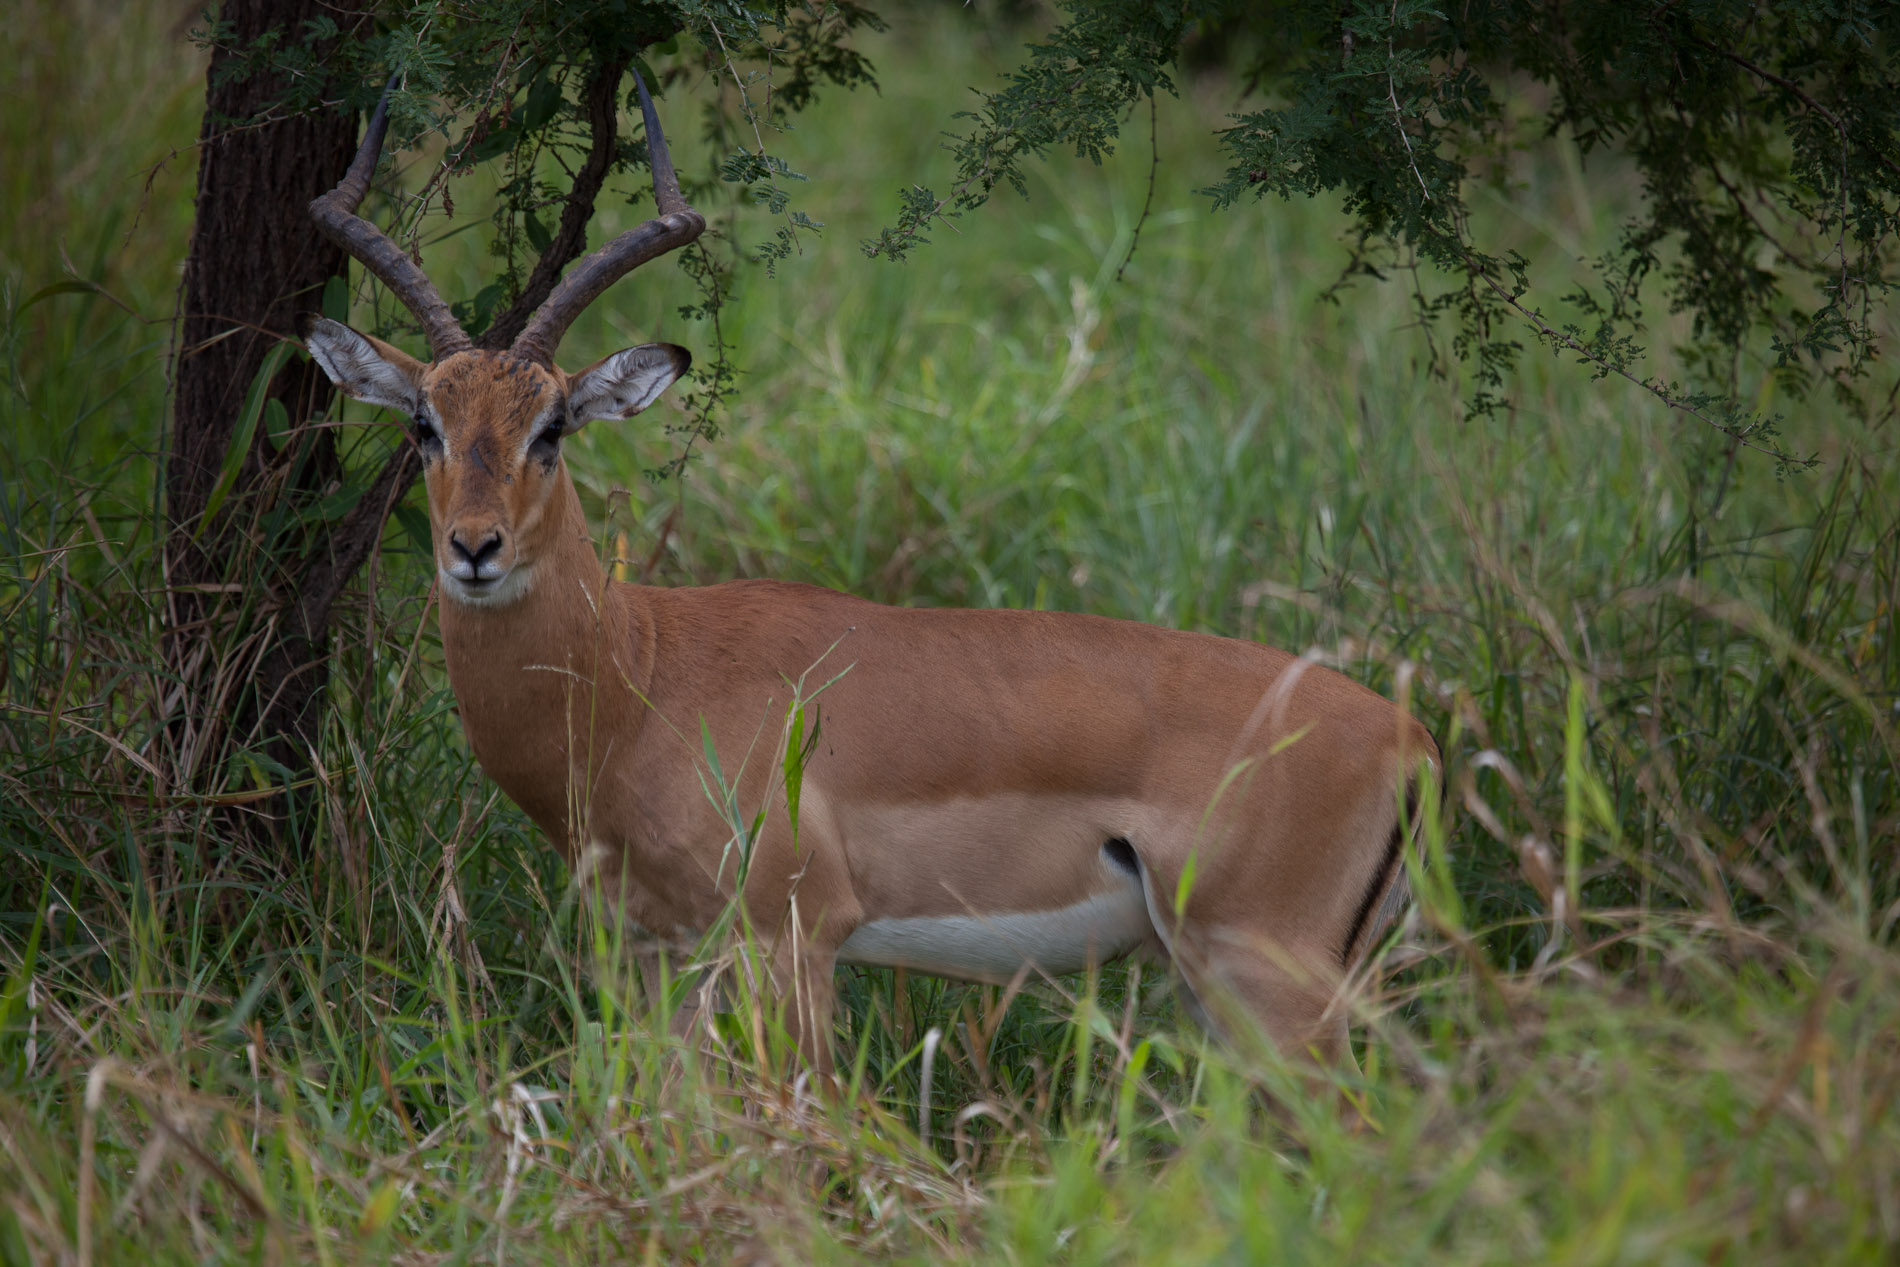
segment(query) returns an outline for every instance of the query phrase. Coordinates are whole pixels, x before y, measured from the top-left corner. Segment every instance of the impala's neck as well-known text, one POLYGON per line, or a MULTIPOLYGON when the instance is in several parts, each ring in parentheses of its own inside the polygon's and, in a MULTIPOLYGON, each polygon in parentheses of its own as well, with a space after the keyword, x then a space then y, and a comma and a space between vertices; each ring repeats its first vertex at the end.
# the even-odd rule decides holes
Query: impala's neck
MULTIPOLYGON (((573 844, 578 811, 585 809, 574 789, 592 786, 609 741, 602 724, 611 718, 623 726, 631 691, 644 691, 650 666, 636 661, 640 646, 637 612, 608 581, 594 550, 574 487, 563 466, 547 510, 550 521, 533 529, 542 546, 526 565, 532 568, 521 596, 501 605, 477 605, 442 596, 440 626, 447 668, 466 735, 482 767, 555 841, 573 844)), ((613 742, 625 744, 631 737, 616 729, 613 742)))

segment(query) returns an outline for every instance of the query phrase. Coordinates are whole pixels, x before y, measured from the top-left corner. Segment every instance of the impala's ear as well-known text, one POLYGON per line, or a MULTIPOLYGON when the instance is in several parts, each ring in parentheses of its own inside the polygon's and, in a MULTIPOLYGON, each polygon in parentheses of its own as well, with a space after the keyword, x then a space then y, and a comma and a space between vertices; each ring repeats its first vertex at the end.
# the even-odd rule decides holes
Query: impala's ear
POLYGON ((570 432, 595 419, 625 419, 645 409, 691 366, 691 354, 677 345, 653 343, 618 351, 569 379, 567 428, 570 432))
POLYGON ((336 321, 313 315, 305 319, 304 333, 309 352, 337 388, 357 400, 413 414, 420 407, 422 378, 426 365, 389 344, 361 334, 336 321))

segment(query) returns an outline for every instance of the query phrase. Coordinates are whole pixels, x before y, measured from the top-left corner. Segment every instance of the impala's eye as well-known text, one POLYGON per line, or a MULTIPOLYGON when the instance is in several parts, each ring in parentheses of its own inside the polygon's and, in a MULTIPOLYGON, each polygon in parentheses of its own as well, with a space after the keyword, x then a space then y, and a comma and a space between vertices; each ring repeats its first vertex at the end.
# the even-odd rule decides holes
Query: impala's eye
POLYGON ((539 432, 535 438, 534 442, 537 446, 548 447, 557 447, 564 433, 564 429, 561 423, 557 422, 550 424, 539 432))
POLYGON ((436 430, 427 417, 421 411, 412 415, 412 427, 415 440, 419 445, 426 446, 440 442, 440 437, 436 430))

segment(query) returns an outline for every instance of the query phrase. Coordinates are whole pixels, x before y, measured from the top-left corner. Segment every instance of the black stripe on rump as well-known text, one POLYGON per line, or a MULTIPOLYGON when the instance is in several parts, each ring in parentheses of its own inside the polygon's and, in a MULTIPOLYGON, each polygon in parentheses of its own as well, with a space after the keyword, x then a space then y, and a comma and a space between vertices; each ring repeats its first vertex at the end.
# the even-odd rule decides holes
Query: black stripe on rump
POLYGON ((1369 881, 1350 926, 1349 931, 1341 950, 1342 966, 1350 967, 1352 952, 1367 923, 1381 895, 1388 886, 1387 882, 1399 860, 1405 826, 1409 821, 1415 825, 1419 806, 1416 785, 1408 785, 1405 815, 1395 823, 1382 859, 1369 881))

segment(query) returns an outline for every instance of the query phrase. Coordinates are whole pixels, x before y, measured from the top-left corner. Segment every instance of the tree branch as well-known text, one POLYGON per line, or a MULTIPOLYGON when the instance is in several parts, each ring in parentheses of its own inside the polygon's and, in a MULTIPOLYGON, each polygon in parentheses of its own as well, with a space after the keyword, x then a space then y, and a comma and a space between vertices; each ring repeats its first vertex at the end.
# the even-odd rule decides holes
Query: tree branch
POLYGON ((1848 129, 1838 116, 1807 93, 1795 82, 1751 62, 1742 56, 1697 35, 1691 34, 1687 37, 1694 44, 1731 62, 1751 75, 1781 88, 1797 98, 1811 110, 1827 120, 1832 127, 1845 138, 1848 129))
POLYGON ((557 284, 566 268, 586 250, 586 231, 594 213, 595 201, 612 166, 617 144, 618 87, 629 61, 623 56, 602 63, 585 88, 585 104, 589 113, 592 142, 588 156, 565 198, 559 228, 535 266, 520 294, 477 340, 480 347, 492 350, 508 349, 557 284))
POLYGON ((1454 238, 1452 242, 1464 260, 1468 275, 1482 281, 1508 309, 1515 313, 1548 342, 1569 350, 1605 374, 1613 374, 1646 391, 1667 407, 1702 421, 1741 446, 1763 453, 1791 466, 1811 465, 1776 446, 1752 440, 1741 430, 1710 416, 1691 401, 1678 397, 1662 383, 1638 376, 1592 349, 1573 335, 1550 325, 1539 312, 1522 303, 1495 278, 1488 269, 1474 259, 1461 240, 1454 238))
POLYGON ((307 558, 297 590, 298 594, 293 632, 314 644, 327 628, 332 605, 350 580, 378 546, 387 519, 422 469, 416 445, 405 438, 388 458, 375 480, 327 539, 307 558))

